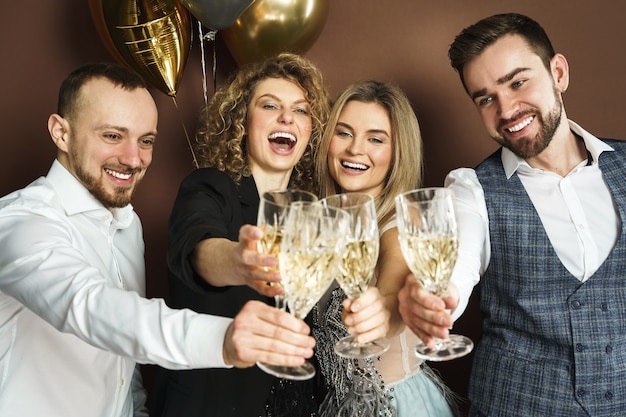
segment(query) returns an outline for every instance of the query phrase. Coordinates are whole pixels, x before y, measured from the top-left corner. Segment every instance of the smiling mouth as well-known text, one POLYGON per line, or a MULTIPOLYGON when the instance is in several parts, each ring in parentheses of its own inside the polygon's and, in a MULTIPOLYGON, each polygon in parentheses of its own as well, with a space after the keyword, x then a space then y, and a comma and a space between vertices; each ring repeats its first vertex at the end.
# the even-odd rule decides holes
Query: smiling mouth
POLYGON ((519 123, 509 128, 504 129, 510 133, 515 133, 521 130, 527 126, 533 121, 536 116, 533 115, 528 117, 519 123))
POLYGON ((352 170, 363 171, 365 171, 369 169, 369 167, 363 164, 356 163, 347 161, 341 161, 341 165, 345 168, 352 170))
POLYGON ((276 132, 268 135, 268 140, 273 144, 280 150, 289 150, 293 148, 297 142, 296 138, 293 134, 286 132, 276 132))
POLYGON ((104 168, 105 172, 110 175, 118 179, 123 180, 129 180, 135 172, 125 172, 115 171, 108 168, 104 168))

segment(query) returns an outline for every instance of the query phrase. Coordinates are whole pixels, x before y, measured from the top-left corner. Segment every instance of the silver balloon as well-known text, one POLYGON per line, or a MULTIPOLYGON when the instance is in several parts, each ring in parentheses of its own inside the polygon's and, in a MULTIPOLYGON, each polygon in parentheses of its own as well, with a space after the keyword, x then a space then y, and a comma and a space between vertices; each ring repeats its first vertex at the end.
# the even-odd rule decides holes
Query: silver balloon
POLYGON ((213 30, 220 30, 229 26, 234 23, 237 19, 250 5, 255 0, 181 0, 181 2, 189 11, 194 17, 206 27, 213 30))

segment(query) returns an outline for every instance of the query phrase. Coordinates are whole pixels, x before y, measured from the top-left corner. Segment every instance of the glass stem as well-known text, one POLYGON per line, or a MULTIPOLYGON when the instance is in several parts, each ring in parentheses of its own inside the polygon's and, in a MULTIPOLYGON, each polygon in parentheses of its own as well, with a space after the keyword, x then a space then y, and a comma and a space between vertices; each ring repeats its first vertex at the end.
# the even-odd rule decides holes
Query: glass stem
POLYGON ((280 295, 276 295, 274 296, 275 304, 276 308, 282 311, 286 311, 286 304, 284 301, 284 297, 283 297, 280 295))

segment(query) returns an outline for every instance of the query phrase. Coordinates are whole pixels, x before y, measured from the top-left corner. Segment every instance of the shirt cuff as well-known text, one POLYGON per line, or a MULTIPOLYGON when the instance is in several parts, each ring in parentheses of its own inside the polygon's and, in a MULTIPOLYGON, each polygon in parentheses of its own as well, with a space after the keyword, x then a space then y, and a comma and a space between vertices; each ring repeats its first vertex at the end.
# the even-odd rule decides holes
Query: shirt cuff
POLYGON ((234 319, 229 318, 204 314, 198 314, 191 322, 189 326, 186 338, 186 350, 192 368, 232 368, 232 365, 228 365, 224 362, 223 353, 224 340, 227 329, 234 319))

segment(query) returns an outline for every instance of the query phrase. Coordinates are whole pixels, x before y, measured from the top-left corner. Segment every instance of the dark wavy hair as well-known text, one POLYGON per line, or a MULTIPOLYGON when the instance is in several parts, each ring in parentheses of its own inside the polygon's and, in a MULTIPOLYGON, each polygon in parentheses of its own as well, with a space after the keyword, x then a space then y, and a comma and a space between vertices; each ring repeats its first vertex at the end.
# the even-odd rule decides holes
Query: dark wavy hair
POLYGON ((527 43, 530 49, 540 57, 545 67, 550 71, 550 61, 555 54, 552 44, 544 29, 534 20, 524 15, 512 13, 494 15, 481 20, 474 24, 464 29, 457 35, 448 52, 448 56, 452 67, 457 71, 464 86, 467 91, 463 71, 464 65, 479 55, 487 48, 505 35, 513 34, 521 36, 527 43))
POLYGON ((302 88, 311 108, 312 130, 310 139, 303 155, 294 168, 290 180, 289 187, 316 192, 314 178, 314 156, 330 111, 330 97, 324 85, 322 75, 315 65, 301 56, 289 53, 283 53, 259 63, 248 64, 229 77, 229 81, 217 89, 200 116, 200 126, 196 133, 195 151, 199 167, 213 167, 228 174, 238 184, 242 177, 251 175, 244 138, 249 104, 258 83, 269 78, 278 78, 292 81, 302 88))

